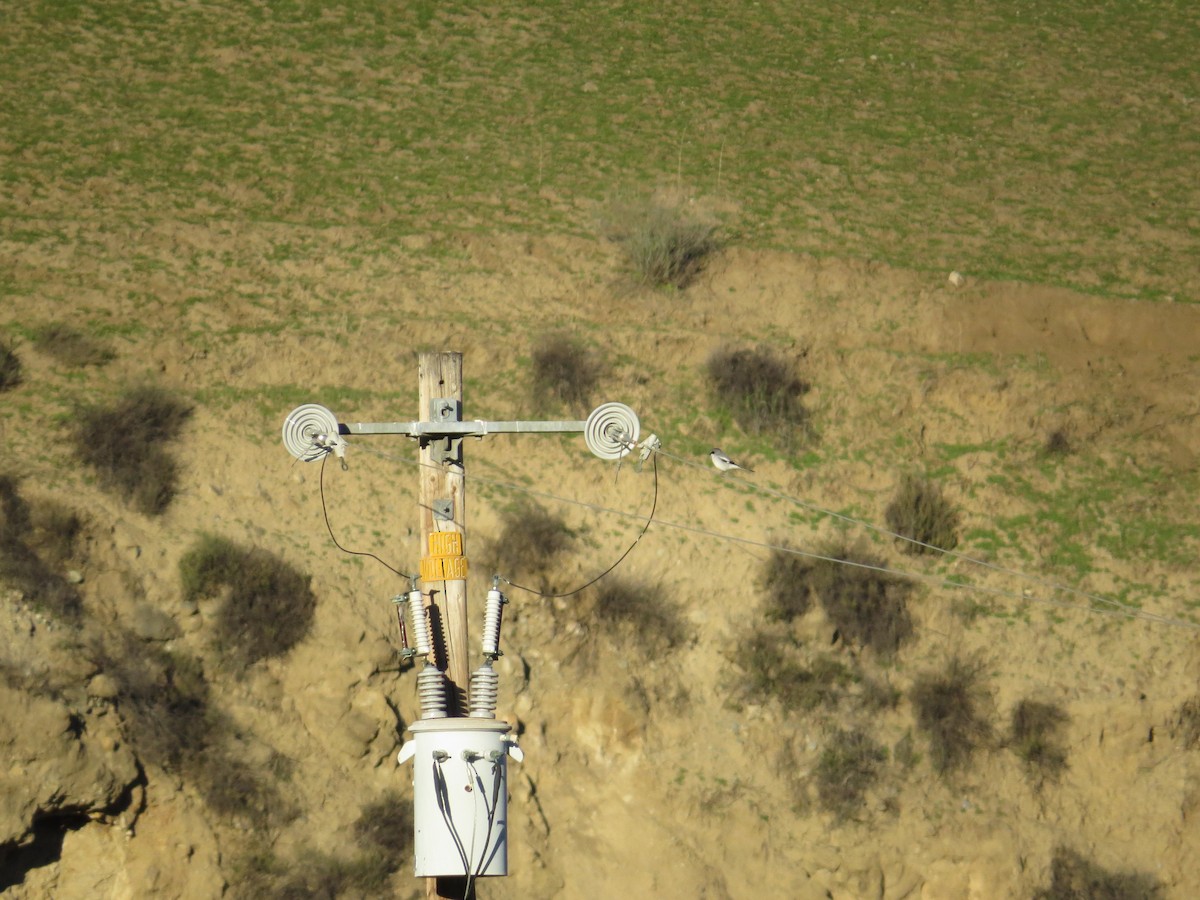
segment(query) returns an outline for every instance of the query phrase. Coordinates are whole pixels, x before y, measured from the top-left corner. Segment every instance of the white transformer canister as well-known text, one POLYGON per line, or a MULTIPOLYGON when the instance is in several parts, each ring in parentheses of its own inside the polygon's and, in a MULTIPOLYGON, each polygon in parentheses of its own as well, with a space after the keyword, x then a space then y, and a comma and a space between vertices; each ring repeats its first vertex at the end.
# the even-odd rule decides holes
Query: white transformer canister
POLYGON ((507 845, 509 824, 507 812, 507 757, 520 761, 524 757, 514 739, 507 737, 512 727, 505 721, 474 718, 443 718, 418 720, 408 727, 414 737, 399 750, 398 763, 413 761, 415 877, 469 876, 478 877, 507 875, 507 845))

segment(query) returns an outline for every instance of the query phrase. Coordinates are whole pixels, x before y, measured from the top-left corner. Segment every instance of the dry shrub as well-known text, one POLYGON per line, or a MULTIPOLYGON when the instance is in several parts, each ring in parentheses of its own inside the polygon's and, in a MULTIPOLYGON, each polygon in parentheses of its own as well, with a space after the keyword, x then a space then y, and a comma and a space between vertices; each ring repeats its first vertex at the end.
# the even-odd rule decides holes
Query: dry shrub
POLYGON ((225 594, 215 622, 213 643, 226 660, 238 666, 247 666, 261 659, 283 655, 302 641, 310 633, 316 604, 310 585, 311 578, 273 554, 260 548, 247 548, 223 538, 205 535, 180 560, 180 572, 185 601, 225 594))
POLYGON ((1073 452, 1074 448, 1072 440, 1066 430, 1061 428, 1054 430, 1047 435, 1042 450, 1042 454, 1047 457, 1061 457, 1066 456, 1073 452))
POLYGON ((551 334, 542 337, 532 351, 532 392, 534 405, 541 409, 552 408, 556 403, 576 408, 587 404, 594 393, 601 374, 601 364, 595 353, 567 335, 551 334))
POLYGON ((1171 737, 1179 741, 1184 750, 1195 750, 1200 749, 1200 694, 1184 702, 1175 713, 1170 729, 1171 737))
POLYGON ((680 204, 655 201, 618 202, 611 205, 607 225, 608 235, 620 245, 635 276, 641 283, 656 287, 685 288, 702 269, 704 261, 720 247, 716 226, 699 220, 680 204))
POLYGON ((720 348, 711 354, 706 365, 706 373, 711 387, 718 401, 728 408, 734 419, 747 433, 771 437, 788 450, 811 435, 810 414, 801 401, 811 386, 794 374, 790 365, 766 348, 742 349, 720 348))
POLYGON ((908 608, 908 600, 913 586, 910 580, 886 571, 884 561, 865 551, 838 544, 828 548, 824 554, 829 559, 815 559, 807 561, 805 580, 810 590, 818 599, 827 616, 848 643, 869 648, 876 653, 885 656, 893 655, 914 632, 908 608))
POLYGON ((14 388, 22 382, 22 363, 14 347, 6 341, 0 339, 0 392, 14 388))
POLYGON ((677 648, 687 640, 688 628, 681 607, 659 588, 650 588, 645 585, 611 576, 601 581, 595 592, 593 615, 600 628, 611 632, 618 643, 624 645, 632 640, 644 655, 661 654, 677 648))
POLYGON ((96 653, 96 663, 99 669, 115 680, 118 688, 117 704, 129 736, 142 759, 179 774, 206 755, 219 737, 222 725, 210 710, 210 688, 200 661, 194 657, 137 640, 133 635, 126 633, 96 653))
POLYGON ((295 861, 286 862, 265 846, 249 852, 234 861, 233 895, 251 900, 306 900, 321 898, 391 896, 387 888, 391 876, 402 868, 410 854, 413 838, 412 802, 396 793, 391 793, 363 808, 352 830, 359 851, 349 856, 340 856, 303 848, 295 861))
POLYGON ((554 571, 562 558, 573 545, 575 536, 562 519, 534 503, 526 503, 505 510, 501 515, 501 525, 499 535, 485 545, 485 564, 493 572, 513 582, 552 594, 555 589, 554 571))
POLYGON ((954 657, 941 672, 927 672, 918 677, 910 691, 917 726, 928 737, 932 764, 942 774, 964 767, 974 752, 990 737, 991 729, 982 713, 989 699, 982 682, 982 664, 954 657))
POLYGON ((191 408, 181 400, 158 388, 143 387, 130 390, 113 405, 85 408, 78 413, 74 449, 81 460, 96 469, 104 486, 125 495, 137 509, 149 516, 163 513, 176 493, 178 478, 177 465, 163 445, 176 438, 191 413, 191 408))
POLYGON ((1045 781, 1056 779, 1067 766, 1066 752, 1061 743, 1061 732, 1069 720, 1064 710, 1058 705, 1024 698, 1014 707, 1011 718, 1008 744, 1024 763, 1030 775, 1039 786, 1045 781))
POLYGON ((914 554, 954 549, 958 541, 959 513, 944 496, 939 486, 925 478, 911 474, 902 477, 895 496, 885 511, 885 520, 892 531, 908 539, 902 546, 904 552, 914 554))
POLYGON ((8 475, 0 475, 0 577, 22 593, 25 599, 33 608, 70 622, 78 621, 82 611, 82 599, 77 589, 67 581, 61 572, 62 564, 72 556, 76 538, 81 527, 79 517, 55 505, 43 505, 32 509, 20 493, 17 479, 8 475))
POLYGON ((102 366, 115 359, 115 354, 111 348, 89 337, 67 324, 55 322, 40 327, 33 333, 32 340, 38 350, 51 356, 58 362, 71 367, 102 366))
POLYGON ((769 620, 790 622, 808 612, 812 604, 812 587, 810 583, 812 560, 783 548, 774 550, 766 562, 762 578, 762 584, 768 595, 766 615, 769 620))
POLYGON ((821 707, 831 707, 837 704, 854 678, 853 673, 841 662, 826 654, 819 654, 806 664, 800 657, 800 650, 793 641, 763 629, 757 629, 750 634, 739 649, 738 661, 747 678, 741 688, 748 698, 761 703, 763 696, 776 699, 788 710, 808 711, 821 707))
POLYGON ((212 690, 200 659, 139 640, 126 631, 92 652, 97 668, 115 681, 117 688, 116 704, 127 737, 142 760, 190 781, 216 814, 251 826, 262 827, 290 819, 295 814, 274 788, 244 762, 228 753, 226 743, 232 731, 228 718, 214 707, 212 690))
POLYGON ((846 819, 861 807, 866 793, 878 778, 881 768, 888 758, 887 750, 861 729, 838 729, 822 751, 815 772, 818 799, 824 809, 835 814, 840 819, 846 819))
POLYGON ((1073 850, 1061 846, 1055 849, 1051 864, 1051 884, 1033 894, 1034 900, 1155 900, 1166 896, 1162 886, 1152 875, 1133 872, 1110 872, 1073 850))

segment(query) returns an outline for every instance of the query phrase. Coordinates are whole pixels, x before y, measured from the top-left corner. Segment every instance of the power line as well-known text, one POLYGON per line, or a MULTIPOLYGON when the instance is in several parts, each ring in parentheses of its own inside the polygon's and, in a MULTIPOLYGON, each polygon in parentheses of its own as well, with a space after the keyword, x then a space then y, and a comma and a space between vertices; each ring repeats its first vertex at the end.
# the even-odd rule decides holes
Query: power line
MULTIPOLYGON (((896 532, 875 524, 840 513, 763 486, 746 478, 731 474, 722 475, 723 480, 735 480, 757 492, 769 495, 805 509, 840 520, 942 555, 1017 577, 1050 590, 1069 593, 1112 608, 1123 615, 1134 618, 1152 617, 1136 607, 1113 598, 1088 592, 1081 589, 1049 581, 1027 573, 983 560, 958 551, 942 548, 896 532)), ((705 465, 659 450, 663 455, 685 465, 706 469, 705 465)))
MULTIPOLYGON (((1136 619, 1192 630, 1200 630, 1200 624, 1152 613, 1116 600, 1045 580, 957 552, 922 543, 871 523, 793 497, 738 476, 714 471, 714 476, 724 481, 733 479, 754 490, 807 509, 910 543, 919 544, 939 553, 1029 581, 1052 590, 1076 595, 1102 605, 1097 606, 1077 604, 1004 589, 966 583, 936 574, 923 573, 843 559, 783 545, 725 533, 660 518, 652 519, 658 527, 677 530, 735 544, 880 572, 924 582, 937 586, 1044 605, 1066 610, 1136 619)), ((621 517, 645 520, 642 532, 614 565, 601 574, 600 578, 622 561, 646 532, 657 507, 658 471, 655 467, 655 503, 650 516, 567 497, 517 484, 474 474, 466 476, 476 482, 542 499, 621 517)), ((707 471, 709 466, 658 449, 654 456, 661 454, 685 465, 707 471)), ((370 448, 364 448, 377 456, 404 464, 422 466, 419 462, 370 448)))

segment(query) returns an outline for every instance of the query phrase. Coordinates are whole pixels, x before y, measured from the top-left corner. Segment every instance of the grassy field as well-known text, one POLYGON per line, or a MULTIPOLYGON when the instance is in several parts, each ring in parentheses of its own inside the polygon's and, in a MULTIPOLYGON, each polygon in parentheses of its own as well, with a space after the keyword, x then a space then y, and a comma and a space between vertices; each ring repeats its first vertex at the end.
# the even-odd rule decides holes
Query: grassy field
MULTIPOLYGON (((79 220, 101 221, 107 229, 171 219, 222 229, 244 220, 281 225, 271 247, 246 249, 285 262, 323 251, 312 231, 337 226, 355 229, 345 263, 371 271, 413 234, 438 238, 470 230, 593 231, 596 206, 615 191, 668 187, 716 206, 737 241, 830 255, 880 259, 918 270, 960 269, 981 276, 1065 285, 1110 295, 1197 300, 1200 196, 1197 186, 1200 12, 1184 2, 930 3, 910 10, 891 3, 813 4, 701 2, 650 9, 642 5, 396 3, 382 1, 177 4, 21 1, 0 10, 0 234, 6 252, 74 242, 79 220)), ((163 264, 151 247, 124 260, 133 268, 163 264)), ((0 271, 0 293, 20 288, 0 271)))
MULTIPOLYGON (((280 445, 280 423, 297 404, 319 401, 345 422, 418 418, 415 350, 463 353, 467 419, 583 418, 596 402, 626 401, 663 443, 655 462, 602 465, 575 436, 498 435, 468 445, 473 592, 493 574, 565 592, 608 570, 614 576, 577 597, 520 596, 506 616, 505 684, 529 754, 513 787, 515 877, 489 886, 489 896, 856 896, 885 884, 890 894, 1030 896, 1076 844, 1104 864, 1157 872, 1184 896, 1196 896, 1195 783, 1195 716, 1200 396, 1199 307, 1200 11, 1184 2, 920 3, 465 4, 376 0, 14 0, 0 8, 0 436, 10 533, 0 535, 0 575, 58 600, 69 625, 32 628, 19 597, 3 606, 0 682, 40 666, 116 728, 69 634, 104 636, 128 736, 192 735, 203 754, 169 742, 141 747, 148 824, 133 834, 67 805, 61 870, 21 849, 43 896, 92 896, 100 883, 163 896, 203 875, 230 896, 371 893, 355 879, 418 887, 353 848, 363 800, 396 790, 394 737, 418 714, 410 670, 398 663, 393 597, 423 552, 412 442, 353 438, 350 468, 300 465, 280 445), (659 202, 678 205, 704 249, 714 223, 723 244, 697 277, 636 278, 618 216, 659 202), (921 554, 892 516, 907 493, 912 522, 954 523, 921 554), (299 610, 237 595, 251 568, 299 610), (715 444, 756 472, 720 475, 707 460, 715 444), (79 859, 98 867, 86 890, 64 887, 79 859), (248 629, 280 622, 296 630, 244 643, 248 629), (229 811, 240 791, 250 798, 251 828, 229 811), (132 691, 161 672, 178 690, 132 691), (38 562, 56 527, 66 551, 38 562), (110 829, 118 845, 75 842, 110 829), (1066 765, 1061 785, 1032 769, 1066 765), (272 790, 242 792, 252 774, 272 790)), ((397 865, 399 837, 378 854, 397 865)))

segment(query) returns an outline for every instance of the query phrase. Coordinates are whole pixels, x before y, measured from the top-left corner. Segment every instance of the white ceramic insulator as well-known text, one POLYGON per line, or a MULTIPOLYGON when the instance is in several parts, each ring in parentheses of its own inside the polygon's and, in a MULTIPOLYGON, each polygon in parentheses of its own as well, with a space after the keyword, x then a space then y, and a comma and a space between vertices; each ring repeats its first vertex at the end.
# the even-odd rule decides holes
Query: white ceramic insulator
POLYGON ((307 462, 321 459, 340 438, 338 420, 331 411, 324 407, 316 404, 305 404, 296 408, 286 417, 282 431, 283 442, 288 452, 298 459, 307 462))
POLYGON ((637 414, 629 407, 621 403, 612 402, 603 404, 592 411, 585 423, 584 435, 586 447, 599 458, 613 460, 620 459, 630 452, 638 440, 640 425, 637 414))
POLYGON ((497 705, 498 689, 498 677, 489 659, 470 676, 470 700, 469 717, 494 719, 497 705))
POLYGON ((448 717, 446 692, 447 684, 443 673, 431 663, 427 662, 425 667, 417 677, 417 690, 422 713, 422 719, 435 719, 448 717))
POLYGON ((492 588, 487 594, 482 641, 482 652, 485 657, 492 658, 500 656, 499 645, 499 639, 502 615, 502 608, 507 599, 498 589, 492 588))
POLYGON ((427 656, 432 653, 432 630, 428 615, 419 590, 413 590, 408 595, 408 604, 414 641, 418 655, 427 656))

